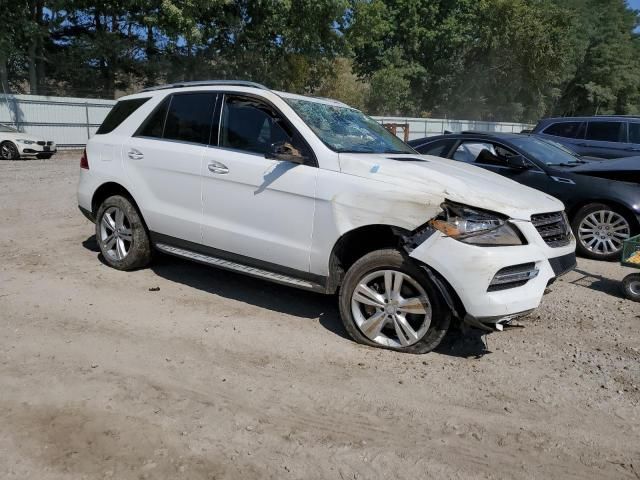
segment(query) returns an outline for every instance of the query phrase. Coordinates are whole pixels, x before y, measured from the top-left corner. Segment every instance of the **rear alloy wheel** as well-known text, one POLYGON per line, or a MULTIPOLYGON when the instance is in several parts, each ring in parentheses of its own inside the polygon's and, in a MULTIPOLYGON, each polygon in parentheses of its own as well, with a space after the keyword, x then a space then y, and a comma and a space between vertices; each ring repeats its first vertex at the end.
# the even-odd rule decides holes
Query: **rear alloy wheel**
POLYGON ((16 160, 20 158, 20 155, 17 147, 11 142, 5 140, 0 146, 0 158, 4 160, 16 160))
POLYGON ((365 255, 350 268, 345 277, 340 294, 340 311, 345 328, 356 341, 369 345, 413 353, 425 353, 436 347, 441 341, 449 326, 450 312, 444 307, 437 291, 425 274, 399 252, 395 250, 379 250, 365 255))
POLYGON ((116 195, 107 198, 99 208, 96 217, 96 238, 104 260, 109 266, 121 270, 131 270, 145 266, 151 261, 151 249, 148 235, 139 213, 130 200, 124 196, 116 195))
POLYGON ((590 204, 581 209, 574 220, 574 228, 578 241, 578 251, 583 255, 589 258, 603 260, 618 260, 621 254, 623 241, 631 237, 631 225, 624 215, 604 204, 590 204))

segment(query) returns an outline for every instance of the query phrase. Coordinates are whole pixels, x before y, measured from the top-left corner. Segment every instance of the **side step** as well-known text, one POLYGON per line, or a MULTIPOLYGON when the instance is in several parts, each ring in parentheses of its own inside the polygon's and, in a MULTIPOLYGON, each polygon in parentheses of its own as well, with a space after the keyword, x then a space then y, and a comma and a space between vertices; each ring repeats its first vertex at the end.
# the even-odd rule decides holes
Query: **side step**
POLYGON ((168 254, 184 258, 205 264, 210 265, 224 269, 237 272, 283 284, 305 289, 316 291, 325 291, 322 286, 307 281, 266 270, 253 267, 223 259, 184 249, 161 243, 155 243, 155 247, 159 250, 168 254))

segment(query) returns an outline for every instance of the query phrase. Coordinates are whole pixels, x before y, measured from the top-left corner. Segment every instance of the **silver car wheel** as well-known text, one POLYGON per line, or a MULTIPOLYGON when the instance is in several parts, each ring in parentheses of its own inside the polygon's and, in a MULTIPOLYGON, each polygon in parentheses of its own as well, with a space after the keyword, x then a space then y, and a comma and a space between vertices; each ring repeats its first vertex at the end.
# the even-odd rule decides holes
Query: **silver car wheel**
POLYGON ((622 249, 623 241, 629 238, 631 233, 630 225, 622 215, 610 210, 598 210, 586 216, 579 225, 578 230, 578 236, 581 243, 586 249, 596 254, 603 255, 614 254, 622 249))
POLYGON ((100 223, 100 241, 104 252, 110 259, 119 261, 124 259, 129 253, 131 246, 133 237, 130 223, 123 210, 118 207, 112 206, 105 210, 100 223))
POLYGON ((431 323, 432 311, 428 296, 420 284, 410 276, 402 272, 394 270, 378 270, 367 275, 361 279, 352 293, 351 302, 352 315, 359 329, 369 340, 384 346, 398 348, 410 346, 421 340, 426 333, 431 323))

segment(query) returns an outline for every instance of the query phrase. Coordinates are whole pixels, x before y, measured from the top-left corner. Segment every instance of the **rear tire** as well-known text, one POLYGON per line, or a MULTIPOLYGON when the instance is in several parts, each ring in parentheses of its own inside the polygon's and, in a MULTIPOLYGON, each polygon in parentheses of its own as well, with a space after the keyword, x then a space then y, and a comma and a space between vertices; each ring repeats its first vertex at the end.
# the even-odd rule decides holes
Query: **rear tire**
POLYGON ((149 236, 140 214, 130 199, 119 194, 106 198, 100 206, 96 215, 96 239, 105 262, 115 269, 127 271, 142 268, 148 265, 151 259, 151 248, 149 236))
POLYGON ((345 276, 339 293, 339 304, 341 317, 346 330, 355 341, 366 345, 409 353, 420 354, 429 352, 440 344, 449 327, 451 313, 442 299, 437 288, 422 270, 417 267, 412 261, 395 249, 385 249, 371 252, 358 260, 350 267, 345 276))
POLYGON ((4 141, 0 146, 0 159, 7 160, 18 160, 20 157, 19 151, 16 145, 9 141, 4 141))
POLYGON ((581 208, 572 219, 571 226, 577 241, 576 250, 581 256, 596 260, 615 261, 620 259, 622 250, 622 241, 630 237, 634 226, 633 220, 625 213, 614 207, 600 203, 592 203, 581 208))

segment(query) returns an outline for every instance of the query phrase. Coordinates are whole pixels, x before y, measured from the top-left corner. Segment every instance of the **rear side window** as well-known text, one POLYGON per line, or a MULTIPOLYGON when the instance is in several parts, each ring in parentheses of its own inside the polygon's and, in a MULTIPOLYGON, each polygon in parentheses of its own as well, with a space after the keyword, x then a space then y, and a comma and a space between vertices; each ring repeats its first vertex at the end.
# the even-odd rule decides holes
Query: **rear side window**
POLYGON ((588 123, 586 138, 589 140, 612 142, 626 142, 626 122, 620 122, 592 121, 588 123))
POLYGON ((210 138, 216 93, 204 92, 202 93, 176 94, 171 97, 171 100, 166 118, 163 138, 188 142, 206 144, 210 144, 210 138))
POLYGON ((568 138, 582 138, 583 132, 581 128, 583 122, 559 122, 551 125, 546 128, 543 133, 556 136, 568 138))
POLYGON ((430 155, 442 157, 446 157, 456 140, 450 139, 442 139, 417 148, 416 150, 420 153, 426 155, 430 155))
POLYGON ((640 144, 640 123, 629 123, 629 142, 632 143, 640 144))
POLYGON ((162 138, 164 130, 164 126, 171 97, 166 97, 161 103, 144 122, 135 134, 135 136, 140 136, 156 138, 162 138))
POLYGON ((111 132, 116 128, 142 105, 150 99, 148 98, 139 98, 135 99, 119 101, 111 110, 95 134, 106 134, 111 132))

